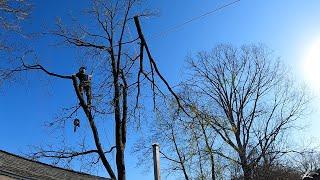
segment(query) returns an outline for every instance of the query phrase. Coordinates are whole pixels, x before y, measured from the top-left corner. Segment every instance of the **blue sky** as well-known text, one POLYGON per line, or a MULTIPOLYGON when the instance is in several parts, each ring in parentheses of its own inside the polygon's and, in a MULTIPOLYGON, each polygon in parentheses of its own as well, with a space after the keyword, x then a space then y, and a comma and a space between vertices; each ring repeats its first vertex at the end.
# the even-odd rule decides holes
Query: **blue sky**
MULTIPOLYGON (((203 18, 195 21, 159 37, 159 34, 196 16, 203 14, 231 1, 221 0, 176 0, 146 1, 146 6, 150 9, 158 9, 161 14, 157 17, 141 20, 142 26, 153 55, 158 63, 161 70, 165 76, 172 85, 177 84, 183 74, 185 56, 204 50, 209 50, 219 43, 231 43, 237 45, 249 43, 263 43, 275 51, 275 55, 279 56, 290 68, 293 75, 298 81, 308 81, 311 90, 315 95, 315 100, 311 106, 313 113, 304 120, 310 122, 310 127, 306 136, 319 139, 320 135, 316 127, 320 126, 318 109, 320 102, 318 97, 320 85, 320 52, 320 29, 320 1, 314 0, 303 1, 299 0, 270 0, 266 1, 252 0, 242 0, 235 4, 203 18)), ((50 134, 43 126, 44 122, 56 116, 60 108, 66 106, 74 104, 75 100, 67 97, 73 96, 70 84, 66 82, 47 78, 36 73, 31 73, 26 80, 10 84, 0 89, 0 115, 1 119, 0 134, 0 149, 16 153, 26 152, 29 145, 45 143, 50 134)), ((53 27, 56 17, 66 17, 70 14, 76 15, 82 8, 86 7, 85 1, 72 0, 68 1, 57 0, 53 1, 47 1, 36 0, 34 3, 35 7, 31 19, 24 25, 27 31, 40 31, 48 27, 53 27)), ((79 66, 74 60, 78 58, 76 52, 67 48, 54 46, 54 41, 48 37, 35 39, 31 42, 42 62, 48 67, 54 71, 65 74, 72 74, 79 66)), ((127 150, 128 179, 152 179, 152 167, 146 173, 135 167, 136 158, 127 150)), ((129 141, 129 149, 136 137, 132 137, 129 141)), ((64 133, 69 136, 74 136, 67 129, 64 133)))

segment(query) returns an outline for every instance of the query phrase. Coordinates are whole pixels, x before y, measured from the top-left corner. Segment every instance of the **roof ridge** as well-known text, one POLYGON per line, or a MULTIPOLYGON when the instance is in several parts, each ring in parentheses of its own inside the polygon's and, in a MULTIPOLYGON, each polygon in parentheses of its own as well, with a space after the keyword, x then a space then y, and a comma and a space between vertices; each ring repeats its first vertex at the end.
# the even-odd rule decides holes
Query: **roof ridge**
POLYGON ((42 162, 35 160, 24 157, 20 155, 14 154, 0 149, 0 152, 5 153, 5 154, 13 156, 18 158, 23 159, 30 162, 39 164, 51 167, 52 168, 63 170, 78 174, 82 175, 91 176, 99 178, 103 178, 108 179, 105 177, 103 177, 90 174, 82 172, 77 171, 70 169, 68 169, 56 166, 42 162))

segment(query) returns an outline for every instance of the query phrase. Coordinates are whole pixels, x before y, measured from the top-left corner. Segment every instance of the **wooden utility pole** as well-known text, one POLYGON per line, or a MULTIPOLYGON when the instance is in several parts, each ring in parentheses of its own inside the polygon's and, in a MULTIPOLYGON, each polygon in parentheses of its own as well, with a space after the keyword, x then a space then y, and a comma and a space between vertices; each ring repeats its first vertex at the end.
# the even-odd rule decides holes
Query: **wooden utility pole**
POLYGON ((161 180, 160 173, 160 159, 159 148, 159 144, 155 143, 152 145, 153 149, 153 154, 154 170, 154 180, 161 180))

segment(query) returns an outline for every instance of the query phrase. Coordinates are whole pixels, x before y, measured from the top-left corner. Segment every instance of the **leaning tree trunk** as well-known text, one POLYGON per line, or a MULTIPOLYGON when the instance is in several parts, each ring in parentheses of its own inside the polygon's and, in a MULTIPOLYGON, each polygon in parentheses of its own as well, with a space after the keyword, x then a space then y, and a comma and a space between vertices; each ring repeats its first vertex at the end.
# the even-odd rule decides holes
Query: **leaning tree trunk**
POLYGON ((103 150, 102 147, 98 133, 97 127, 96 126, 94 122, 94 118, 93 118, 90 110, 88 106, 84 101, 82 96, 78 88, 78 86, 76 76, 72 76, 73 85, 78 98, 83 109, 86 115, 93 133, 94 140, 99 156, 101 159, 104 166, 112 179, 115 179, 115 176, 113 171, 108 161, 107 160, 103 150))

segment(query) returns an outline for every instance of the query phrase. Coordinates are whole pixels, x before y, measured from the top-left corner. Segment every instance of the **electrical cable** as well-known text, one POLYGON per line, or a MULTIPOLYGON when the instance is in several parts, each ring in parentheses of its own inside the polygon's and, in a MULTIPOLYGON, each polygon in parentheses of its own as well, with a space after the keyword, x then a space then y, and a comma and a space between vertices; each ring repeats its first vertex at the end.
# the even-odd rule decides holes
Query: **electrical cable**
POLYGON ((241 0, 236 0, 234 1, 233 1, 229 3, 223 5, 215 9, 198 16, 192 18, 180 24, 174 26, 170 28, 155 35, 151 36, 151 39, 157 38, 165 35, 177 29, 181 28, 181 27, 194 21, 202 18, 218 11, 223 9, 236 3, 240 1, 241 0))

